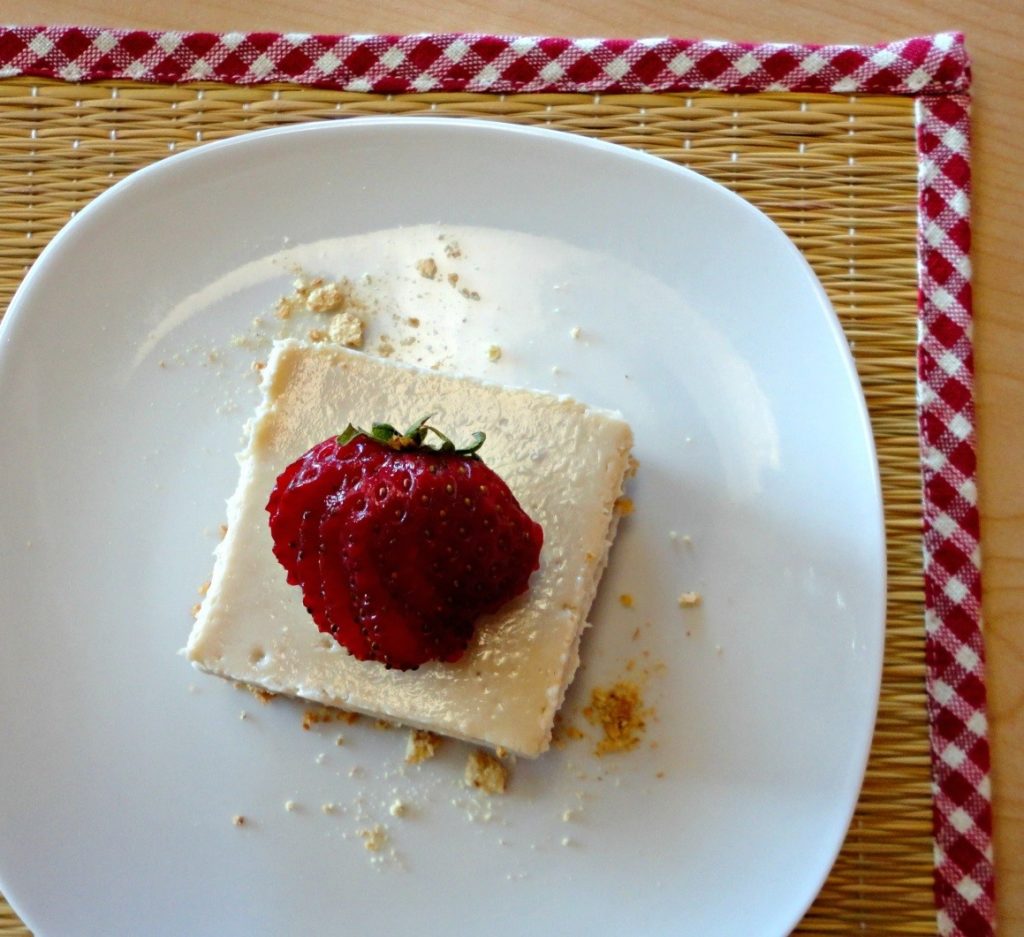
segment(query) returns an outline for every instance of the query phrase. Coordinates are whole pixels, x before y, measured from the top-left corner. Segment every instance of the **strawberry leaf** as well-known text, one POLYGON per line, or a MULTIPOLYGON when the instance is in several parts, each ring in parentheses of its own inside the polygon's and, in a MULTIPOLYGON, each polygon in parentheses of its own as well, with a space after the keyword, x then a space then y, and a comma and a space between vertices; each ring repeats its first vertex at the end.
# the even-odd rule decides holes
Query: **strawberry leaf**
POLYGON ((337 437, 339 445, 344 445, 361 435, 374 440, 397 451, 412 452, 457 454, 474 460, 480 457, 476 454, 486 440, 486 433, 478 431, 472 434, 470 443, 463 447, 457 447, 449 437, 427 422, 435 414, 429 414, 414 423, 404 433, 400 433, 393 425, 386 423, 373 423, 370 432, 349 423, 344 431, 337 437), (430 432, 441 440, 440 445, 430 445, 426 440, 430 432))

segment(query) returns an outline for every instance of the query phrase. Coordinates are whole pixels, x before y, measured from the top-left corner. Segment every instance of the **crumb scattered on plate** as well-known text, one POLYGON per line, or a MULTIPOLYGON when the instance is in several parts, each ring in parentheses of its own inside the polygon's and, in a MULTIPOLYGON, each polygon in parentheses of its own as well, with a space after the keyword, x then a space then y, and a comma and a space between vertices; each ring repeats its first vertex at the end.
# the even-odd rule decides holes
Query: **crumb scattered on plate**
POLYGON ((482 790, 489 794, 500 794, 506 791, 508 779, 508 769, 498 758, 482 750, 477 749, 470 752, 465 769, 465 783, 469 786, 482 790))
POLYGON ((426 730, 415 729, 411 731, 408 737, 405 758, 406 763, 413 764, 418 764, 434 757, 440 744, 440 737, 434 733, 426 730))
POLYGON ((251 684, 240 682, 236 682, 235 686, 248 692, 262 704, 267 704, 277 695, 272 692, 251 684))
POLYGON ((596 688, 592 691, 590 705, 583 709, 584 716, 591 724, 601 728, 605 736, 596 744, 595 753, 599 756, 614 752, 631 750, 638 745, 645 730, 648 711, 644 708, 640 687, 633 682, 619 681, 608 689, 596 688))
POLYGON ((388 844, 388 836, 387 829, 379 823, 370 828, 358 831, 363 840, 365 849, 372 852, 379 852, 388 844))
POLYGON ((358 714, 338 709, 322 706, 314 708, 308 708, 303 711, 302 728, 307 731, 314 725, 342 721, 350 725, 358 720, 358 714))
POLYGON ((333 315, 330 320, 327 333, 330 341, 355 349, 362 348, 364 340, 364 332, 365 326, 363 320, 350 312, 345 311, 333 315))

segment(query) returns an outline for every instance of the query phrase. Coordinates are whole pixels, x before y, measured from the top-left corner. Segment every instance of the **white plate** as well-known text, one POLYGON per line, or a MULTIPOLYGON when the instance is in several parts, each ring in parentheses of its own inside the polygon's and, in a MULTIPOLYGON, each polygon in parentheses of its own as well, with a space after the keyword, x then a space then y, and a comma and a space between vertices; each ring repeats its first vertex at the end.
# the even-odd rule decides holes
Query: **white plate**
POLYGON ((801 917, 839 850, 858 792, 874 722, 883 644, 884 551, 879 482, 864 402, 843 337, 820 286, 788 239, 735 195, 668 163, 628 150, 556 133, 459 120, 380 119, 278 129, 208 146, 134 174, 76 216, 37 262, 17 295, 0 333, 0 887, 38 935, 392 933, 783 934, 801 917), (459 785, 464 748, 408 771, 402 768, 403 733, 344 727, 347 745, 334 745, 337 725, 301 732, 299 707, 285 701, 263 706, 177 657, 237 470, 232 456, 253 400, 254 319, 290 288, 288 261, 317 273, 371 274, 378 329, 404 335, 389 310, 431 322, 462 314, 448 362, 504 383, 533 385, 622 410, 636 430, 636 513, 625 523, 595 612, 569 719, 592 735, 517 766, 510 793, 489 805, 459 785), (593 732, 579 713, 591 688, 647 670, 644 697, 654 709, 643 746, 623 755, 593 756, 593 732), (413 269, 414 260, 430 251, 482 296, 479 303, 413 269), (366 852, 359 831, 387 825, 391 848, 366 852), (679 609, 681 591, 700 590, 699 610, 679 609), (464 257, 441 251, 439 234, 460 242, 464 257), (388 810, 396 798, 412 806, 397 819, 388 810))

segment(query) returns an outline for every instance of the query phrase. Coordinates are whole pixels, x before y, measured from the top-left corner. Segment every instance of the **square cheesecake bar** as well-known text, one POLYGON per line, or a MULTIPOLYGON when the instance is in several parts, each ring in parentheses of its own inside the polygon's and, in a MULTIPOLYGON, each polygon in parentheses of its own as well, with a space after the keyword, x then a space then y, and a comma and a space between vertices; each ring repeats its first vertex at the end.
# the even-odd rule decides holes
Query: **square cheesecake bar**
POLYGON ((276 343, 264 372, 261 402, 249 427, 237 489, 228 502, 227 533, 217 549, 211 582, 187 645, 185 655, 198 669, 273 692, 290 695, 534 757, 548 748, 555 715, 579 664, 578 647, 617 526, 615 504, 631 467, 632 431, 617 414, 588 407, 569 398, 425 370, 333 346, 288 340, 276 343), (307 449, 352 424, 366 426, 381 420, 404 426, 427 413, 456 441, 482 428, 488 436, 481 456, 504 480, 527 513, 544 529, 544 545, 528 591, 495 613, 481 618, 466 653, 456 663, 430 662, 413 671, 389 670, 376 661, 358 661, 330 636, 319 631, 274 555, 265 505, 279 473, 307 449))

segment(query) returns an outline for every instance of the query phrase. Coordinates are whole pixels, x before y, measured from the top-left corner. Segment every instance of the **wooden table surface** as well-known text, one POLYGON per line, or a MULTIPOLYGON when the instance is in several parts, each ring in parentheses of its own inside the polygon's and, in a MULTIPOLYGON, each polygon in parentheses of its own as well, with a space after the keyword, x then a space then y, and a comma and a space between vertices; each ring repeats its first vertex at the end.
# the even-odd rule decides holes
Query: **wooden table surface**
POLYGON ((841 4, 832 0, 792 0, 784 5, 753 0, 722 0, 701 4, 670 3, 666 0, 510 0, 329 0, 68 0, 7 0, 0 15, 9 24, 63 23, 176 29, 368 32, 472 31, 583 36, 678 36, 743 40, 864 43, 953 29, 965 32, 974 67, 974 244, 977 386, 989 699, 993 754, 999 930, 1002 935, 1024 935, 1024 484, 1024 269, 1014 246, 1024 184, 1024 4, 1010 0, 864 0, 841 4))

